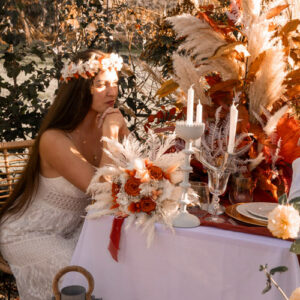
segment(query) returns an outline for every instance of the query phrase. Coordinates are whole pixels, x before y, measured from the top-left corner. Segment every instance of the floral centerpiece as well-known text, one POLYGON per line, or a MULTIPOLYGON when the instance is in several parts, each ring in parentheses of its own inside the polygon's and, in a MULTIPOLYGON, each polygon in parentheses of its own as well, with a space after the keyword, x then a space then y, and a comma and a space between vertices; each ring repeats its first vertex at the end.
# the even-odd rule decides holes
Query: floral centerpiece
MULTIPOLYGON (((235 95, 239 94, 238 110, 239 120, 236 133, 249 133, 253 134, 241 146, 252 143, 244 158, 257 159, 249 165, 248 171, 261 195, 266 191, 264 201, 277 201, 279 195, 287 191, 291 178, 291 162, 300 155, 299 139, 300 135, 299 111, 300 77, 299 27, 300 23, 300 0, 287 1, 231 0, 228 7, 215 6, 216 0, 205 6, 196 6, 192 14, 184 14, 166 18, 173 27, 180 43, 178 50, 173 56, 173 68, 172 79, 166 80, 157 94, 162 97, 172 94, 179 100, 168 112, 165 108, 155 116, 149 116, 147 127, 151 127, 155 119, 160 120, 165 116, 167 125, 185 114, 185 96, 190 85, 194 85, 196 99, 200 101, 203 107, 203 119, 207 121, 214 119, 216 109, 222 106, 221 117, 225 120, 235 95)), ((194 161, 195 172, 203 178, 201 164, 194 161)))
MULTIPOLYGON (((113 139, 102 138, 107 144, 108 150, 104 150, 113 161, 114 165, 105 166, 99 169, 88 187, 88 191, 92 196, 95 202, 87 208, 89 212, 88 218, 96 218, 105 215, 111 215, 127 217, 127 227, 134 223, 142 228, 147 235, 147 245, 149 246, 153 239, 155 231, 155 223, 160 222, 166 225, 167 227, 172 228, 172 220, 176 216, 182 189, 178 184, 183 180, 183 173, 180 168, 184 161, 184 156, 183 152, 177 152, 169 153, 168 150, 175 144, 175 134, 171 135, 164 140, 160 139, 155 133, 150 132, 147 137, 146 142, 141 144, 132 133, 121 143, 113 139)), ((192 199, 198 200, 195 196, 191 190, 192 199)))

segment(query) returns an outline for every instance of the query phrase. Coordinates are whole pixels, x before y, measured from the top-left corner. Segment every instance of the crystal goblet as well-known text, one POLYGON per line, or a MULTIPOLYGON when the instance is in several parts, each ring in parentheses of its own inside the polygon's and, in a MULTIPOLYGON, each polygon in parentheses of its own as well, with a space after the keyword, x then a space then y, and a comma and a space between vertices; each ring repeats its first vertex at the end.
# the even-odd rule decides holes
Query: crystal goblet
POLYGON ((217 211, 219 207, 219 200, 220 202, 219 196, 223 194, 225 192, 230 174, 231 173, 227 170, 212 170, 208 169, 207 171, 208 175, 208 184, 209 190, 213 197, 212 196, 213 210, 213 214, 205 219, 205 220, 217 223, 223 223, 225 220, 217 215, 217 211))

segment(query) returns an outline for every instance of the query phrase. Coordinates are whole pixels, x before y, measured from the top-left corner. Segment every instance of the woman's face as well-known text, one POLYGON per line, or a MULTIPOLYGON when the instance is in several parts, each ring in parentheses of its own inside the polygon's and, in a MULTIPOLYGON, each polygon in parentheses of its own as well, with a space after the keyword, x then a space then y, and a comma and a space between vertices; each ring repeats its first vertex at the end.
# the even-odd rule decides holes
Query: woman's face
POLYGON ((92 102, 91 109, 99 113, 103 113, 108 107, 113 107, 116 99, 118 95, 118 76, 116 70, 107 70, 105 71, 100 71, 94 79, 91 91, 93 97, 92 102))

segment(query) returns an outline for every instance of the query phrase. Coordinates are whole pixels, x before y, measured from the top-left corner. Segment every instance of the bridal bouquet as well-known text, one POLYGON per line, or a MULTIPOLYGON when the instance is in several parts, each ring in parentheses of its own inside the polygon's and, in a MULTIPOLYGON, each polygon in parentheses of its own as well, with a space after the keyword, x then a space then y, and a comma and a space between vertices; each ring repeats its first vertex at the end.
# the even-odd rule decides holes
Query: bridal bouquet
POLYGON ((131 134, 121 143, 113 139, 103 138, 107 145, 108 149, 104 150, 114 162, 114 165, 105 166, 99 169, 88 187, 88 191, 92 196, 95 202, 87 208, 90 212, 88 218, 96 218, 104 215, 127 216, 127 227, 134 223, 142 228, 147 235, 147 245, 149 246, 153 240, 155 229, 155 222, 160 222, 172 229, 172 219, 176 216, 181 193, 181 187, 177 184, 183 180, 183 174, 179 167, 184 163, 184 156, 183 152, 168 153, 168 150, 175 144, 175 135, 173 134, 162 141, 155 133, 150 132, 145 143, 142 144, 131 134))

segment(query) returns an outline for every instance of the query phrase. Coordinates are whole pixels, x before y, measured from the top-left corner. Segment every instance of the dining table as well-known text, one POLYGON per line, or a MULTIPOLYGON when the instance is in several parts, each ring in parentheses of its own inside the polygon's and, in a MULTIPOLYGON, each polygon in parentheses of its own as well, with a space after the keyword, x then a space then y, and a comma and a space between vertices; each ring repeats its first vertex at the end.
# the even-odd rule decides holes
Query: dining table
MULTIPOLYGON (((213 227, 202 224, 198 227, 190 228, 176 228, 172 230, 159 223, 155 224, 155 236, 151 245, 147 247, 145 233, 134 225, 128 226, 125 218, 121 231, 118 255, 118 261, 114 260, 108 248, 114 216, 104 216, 97 219, 86 218, 70 264, 84 267, 91 273, 95 282, 93 295, 104 300, 183 300, 205 299, 216 300, 279 300, 284 298, 274 286, 265 294, 261 293, 266 286, 266 276, 264 271, 260 271, 260 265, 267 265, 269 270, 279 266, 286 266, 289 271, 282 273, 276 273, 273 277, 288 297, 296 287, 300 287, 300 270, 297 256, 289 250, 292 242, 268 236, 258 235, 253 232, 242 232, 213 227)), ((88 286, 85 278, 79 273, 72 272, 65 275, 62 286, 77 285, 88 286)))

